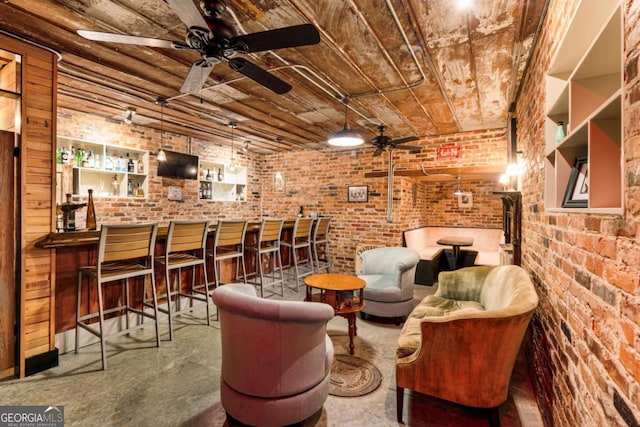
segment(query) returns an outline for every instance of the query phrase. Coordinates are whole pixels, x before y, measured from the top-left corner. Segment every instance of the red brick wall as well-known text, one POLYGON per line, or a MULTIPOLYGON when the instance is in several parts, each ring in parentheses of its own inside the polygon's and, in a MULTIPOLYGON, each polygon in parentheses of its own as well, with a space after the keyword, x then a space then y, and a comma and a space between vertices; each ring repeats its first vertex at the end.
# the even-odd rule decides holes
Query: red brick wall
POLYGON ((625 1, 625 61, 626 65, 624 155, 625 185, 625 210, 623 216, 544 212, 544 166, 545 74, 578 0, 552 1, 516 109, 518 120, 518 147, 522 152, 529 168, 523 179, 523 264, 533 277, 541 298, 539 308, 534 316, 528 350, 531 359, 536 392, 546 425, 569 426, 639 425, 640 419, 640 250, 638 221, 640 217, 640 154, 638 136, 640 129, 638 96, 640 84, 636 67, 640 35, 637 30, 640 0, 625 1))
MULTIPOLYGON (((150 157, 149 191, 146 200, 126 199, 95 199, 98 222, 158 221, 163 224, 174 218, 209 218, 214 221, 221 217, 258 219, 262 216, 274 216, 293 219, 302 205, 305 216, 313 212, 335 217, 330 232, 335 271, 353 271, 355 249, 359 244, 402 245, 402 230, 425 225, 444 225, 501 227, 501 203, 499 197, 491 195, 491 191, 500 189, 498 184, 488 181, 464 181, 464 188, 473 192, 473 208, 458 209, 457 199, 452 195, 456 182, 437 183, 416 181, 412 178, 395 176, 394 183, 392 223, 387 222, 387 178, 364 178, 365 173, 375 170, 387 170, 388 154, 372 157, 373 148, 369 145, 353 150, 338 150, 302 151, 276 155, 244 154, 236 148, 235 163, 248 167, 248 202, 202 202, 197 199, 197 181, 168 179, 156 176, 157 164, 154 156, 150 157), (349 185, 368 185, 369 197, 367 203, 347 203, 347 189, 349 185), (285 173, 286 192, 273 193, 273 173, 277 169, 285 173), (183 202, 168 201, 167 194, 169 184, 183 186, 183 202)), ((426 139, 412 145, 422 144, 426 147, 417 155, 398 150, 394 151, 395 168, 419 169, 419 163, 427 169, 448 167, 505 165, 507 155, 505 129, 482 132, 472 132, 426 139), (462 146, 462 157, 455 159, 437 160, 436 148, 447 143, 462 146)), ((58 114, 58 134, 71 137, 147 150, 155 154, 160 144, 159 132, 150 128, 107 121, 103 118, 61 109, 58 114)), ((204 141, 166 132, 164 138, 165 148, 182 152, 190 152, 208 160, 228 162, 231 154, 228 145, 221 146, 221 141, 204 141)), ((78 215, 79 224, 84 222, 83 212, 78 215)))

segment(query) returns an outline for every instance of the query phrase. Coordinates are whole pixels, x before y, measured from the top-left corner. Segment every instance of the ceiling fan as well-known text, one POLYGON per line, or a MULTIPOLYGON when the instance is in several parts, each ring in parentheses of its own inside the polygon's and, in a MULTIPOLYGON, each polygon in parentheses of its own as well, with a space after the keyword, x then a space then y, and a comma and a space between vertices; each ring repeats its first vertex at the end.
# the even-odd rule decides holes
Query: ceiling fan
POLYGON ((315 44, 320 42, 319 32, 312 24, 305 24, 264 31, 238 36, 233 28, 220 18, 226 9, 226 4, 221 0, 200 0, 200 9, 190 0, 166 0, 175 13, 186 25, 188 29, 184 42, 85 30, 77 30, 78 35, 90 40, 154 47, 193 50, 200 54, 203 58, 193 63, 180 91, 184 93, 194 93, 201 89, 216 63, 226 62, 230 68, 242 74, 278 94, 283 94, 292 89, 290 85, 267 71, 243 58, 233 57, 238 53, 250 53, 315 44))
POLYGON ((387 149, 387 147, 394 148, 398 148, 408 150, 412 152, 418 152, 422 149, 420 147, 412 146, 402 146, 401 144, 413 141, 419 140, 419 138, 415 136, 403 137, 405 138, 392 139, 384 134, 384 131, 388 128, 384 125, 378 125, 377 128, 381 134, 372 139, 371 143, 377 148, 372 156, 377 156, 387 149))

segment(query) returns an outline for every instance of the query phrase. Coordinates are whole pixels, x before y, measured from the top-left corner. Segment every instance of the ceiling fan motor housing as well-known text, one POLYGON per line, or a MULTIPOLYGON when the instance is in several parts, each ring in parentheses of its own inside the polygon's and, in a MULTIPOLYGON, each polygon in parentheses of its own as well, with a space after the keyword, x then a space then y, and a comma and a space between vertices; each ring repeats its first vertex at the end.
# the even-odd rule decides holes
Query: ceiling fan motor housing
POLYGON ((200 7, 204 12, 208 16, 212 16, 218 18, 226 11, 226 5, 224 1, 220 0, 200 0, 200 7))

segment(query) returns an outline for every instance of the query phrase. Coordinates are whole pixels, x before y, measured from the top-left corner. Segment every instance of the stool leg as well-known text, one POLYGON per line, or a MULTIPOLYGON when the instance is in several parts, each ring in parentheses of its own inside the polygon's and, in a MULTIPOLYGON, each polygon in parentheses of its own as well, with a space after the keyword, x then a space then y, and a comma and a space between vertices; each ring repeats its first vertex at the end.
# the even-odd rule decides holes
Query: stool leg
MULTIPOLYGON (((130 280, 126 279, 125 280, 125 321, 126 329, 130 329, 129 318, 129 314, 128 316, 130 305, 130 304, 129 281, 130 280)), ((141 320, 140 317, 144 317, 142 316, 137 316, 137 324, 140 324, 141 320)))
POLYGON ((261 253, 259 248, 258 247, 257 256, 257 265, 260 278, 260 288, 261 298, 264 298, 264 277, 262 265, 262 253, 261 253))
MULTIPOLYGON (((284 296, 284 275, 282 261, 281 252, 279 247, 276 252, 279 264, 280 277, 281 291, 281 295, 284 296)), ((275 274, 275 259, 274 261, 274 276, 275 274)))
MULTIPOLYGON (((206 261, 202 263, 205 295, 206 312, 207 318, 207 325, 211 325, 211 317, 210 308, 212 304, 210 304, 210 298, 208 277, 206 265, 206 261)), ((194 270, 195 272, 195 265, 194 270)))
POLYGON ((170 270, 168 264, 168 260, 166 260, 165 265, 165 282, 167 302, 167 310, 169 330, 169 340, 172 340, 173 333, 172 314, 172 307, 171 309, 172 301, 172 287, 170 277, 170 270))
MULTIPOLYGON (((160 345, 160 335, 158 317, 158 307, 156 289, 155 273, 152 268, 151 273, 151 288, 153 304, 154 315, 156 334, 156 346, 159 347, 160 345)), ((145 276, 145 286, 146 284, 147 276, 145 276)))
POLYGON ((102 293, 102 285, 99 279, 98 281, 98 302, 99 316, 100 340, 101 346, 102 368, 105 371, 107 367, 105 343, 104 328, 103 298, 102 293))
POLYGON ((77 354, 79 351, 79 331, 80 329, 79 324, 81 304, 81 296, 82 276, 82 272, 78 270, 78 279, 77 300, 76 319, 75 342, 75 353, 77 354))

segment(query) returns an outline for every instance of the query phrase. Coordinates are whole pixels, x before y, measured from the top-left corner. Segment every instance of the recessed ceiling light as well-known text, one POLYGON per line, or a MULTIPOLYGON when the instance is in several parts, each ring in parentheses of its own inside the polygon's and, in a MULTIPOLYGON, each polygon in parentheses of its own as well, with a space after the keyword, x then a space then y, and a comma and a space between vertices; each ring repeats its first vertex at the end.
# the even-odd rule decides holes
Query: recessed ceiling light
POLYGON ((458 8, 462 9, 466 9, 470 7, 472 5, 473 1, 474 0, 457 0, 457 2, 458 8))

